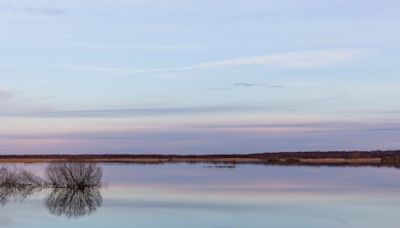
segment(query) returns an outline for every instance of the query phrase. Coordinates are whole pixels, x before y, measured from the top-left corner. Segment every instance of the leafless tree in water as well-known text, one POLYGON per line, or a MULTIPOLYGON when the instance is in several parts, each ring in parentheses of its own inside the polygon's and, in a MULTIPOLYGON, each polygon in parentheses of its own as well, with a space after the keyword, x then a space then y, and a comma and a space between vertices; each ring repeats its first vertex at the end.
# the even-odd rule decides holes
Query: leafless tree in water
POLYGON ((69 217, 77 217, 93 213, 102 205, 102 197, 100 191, 102 184, 102 170, 96 163, 77 163, 55 163, 49 164, 46 170, 46 180, 39 177, 26 170, 6 167, 0 168, 0 204, 4 205, 11 201, 19 200, 23 200, 33 194, 41 191, 45 189, 49 189, 50 193, 46 199, 46 206, 51 214, 62 215, 69 217))
POLYGON ((91 187, 98 187, 102 185, 101 181, 102 177, 102 169, 95 163, 84 163, 74 162, 72 163, 51 163, 47 168, 47 180, 48 184, 52 187, 59 188, 70 188, 77 189, 91 187))
POLYGON ((48 166, 47 171, 48 184, 52 187, 52 191, 46 200, 47 207, 50 213, 57 215, 64 215, 68 217, 77 217, 93 213, 102 205, 102 197, 100 193, 102 174, 102 169, 94 163, 53 163, 48 166))
POLYGON ((36 176, 32 173, 22 169, 13 168, 5 167, 0 167, 0 204, 4 206, 6 204, 10 201, 21 200, 25 199, 31 195, 40 192, 43 188, 44 182, 42 178, 36 176))

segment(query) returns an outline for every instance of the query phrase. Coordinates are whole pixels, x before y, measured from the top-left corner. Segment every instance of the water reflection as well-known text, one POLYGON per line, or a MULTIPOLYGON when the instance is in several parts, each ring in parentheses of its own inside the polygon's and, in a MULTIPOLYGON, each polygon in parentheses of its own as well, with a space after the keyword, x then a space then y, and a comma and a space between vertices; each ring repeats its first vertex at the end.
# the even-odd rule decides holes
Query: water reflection
POLYGON ((54 215, 70 217, 78 217, 91 214, 97 210, 102 204, 102 197, 100 191, 102 184, 102 169, 95 163, 50 163, 46 170, 46 179, 37 176, 26 170, 13 168, 4 167, 0 168, 0 202, 4 207, 7 203, 19 200, 22 201, 32 195, 46 190, 50 191, 45 201, 49 212, 54 215))
POLYGON ((60 215, 64 215, 68 217, 77 217, 93 213, 102 205, 102 197, 99 190, 102 185, 101 181, 102 177, 102 170, 94 163, 53 163, 48 166, 46 172, 48 184, 51 186, 52 190, 46 200, 46 206, 51 214, 60 215))
POLYGON ((5 205, 11 201, 21 200, 21 201, 34 194, 41 191, 44 184, 42 179, 27 171, 14 168, 11 169, 3 166, 0 170, 0 201, 1 205, 5 205))
POLYGON ((88 215, 96 211, 102 204, 102 197, 99 188, 93 187, 89 187, 81 189, 59 188, 54 188, 49 195, 46 200, 46 205, 50 213, 58 216, 63 215, 69 217, 79 217, 84 215, 88 215))

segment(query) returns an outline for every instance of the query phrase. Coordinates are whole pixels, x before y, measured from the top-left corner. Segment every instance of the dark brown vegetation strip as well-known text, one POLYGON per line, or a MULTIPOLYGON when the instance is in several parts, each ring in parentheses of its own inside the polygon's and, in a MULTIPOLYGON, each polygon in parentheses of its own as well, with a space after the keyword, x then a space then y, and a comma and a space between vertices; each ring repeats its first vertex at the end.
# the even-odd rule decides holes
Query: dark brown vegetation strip
POLYGON ((34 163, 73 161, 96 162, 113 162, 136 163, 155 163, 182 162, 195 163, 199 162, 204 163, 250 163, 295 164, 311 164, 316 165, 333 164, 337 165, 342 164, 375 165, 385 165, 396 166, 400 165, 400 150, 391 150, 389 151, 353 151, 299 152, 286 152, 264 153, 242 154, 217 154, 195 155, 157 154, 84 154, 74 155, 70 154, 30 155, 0 155, 0 162, 6 163, 9 162, 34 163))
POLYGON ((240 154, 216 154, 194 155, 161 154, 75 154, 36 154, 28 155, 0 155, 0 159, 9 158, 20 158, 27 159, 25 158, 47 159, 51 158, 60 159, 69 159, 78 158, 82 159, 99 158, 276 158, 289 158, 293 157, 298 158, 320 158, 318 159, 327 158, 342 158, 346 159, 355 158, 383 158, 389 156, 400 155, 400 150, 388 150, 386 151, 326 151, 322 152, 318 151, 310 152, 270 152, 262 153, 240 154))

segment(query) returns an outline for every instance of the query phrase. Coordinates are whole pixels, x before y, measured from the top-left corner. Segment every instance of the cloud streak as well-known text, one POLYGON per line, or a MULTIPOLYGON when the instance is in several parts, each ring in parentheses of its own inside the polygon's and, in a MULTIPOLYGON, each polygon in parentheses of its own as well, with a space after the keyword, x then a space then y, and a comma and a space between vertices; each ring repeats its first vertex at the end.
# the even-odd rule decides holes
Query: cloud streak
POLYGON ((247 105, 222 105, 220 106, 214 106, 192 107, 185 107, 145 108, 137 108, 115 109, 96 109, 78 110, 56 111, 37 112, 25 113, 0 113, 0 116, 27 117, 52 118, 52 117, 57 118, 67 117, 71 118, 80 117, 117 117, 140 116, 153 116, 174 115, 197 114, 221 113, 230 112, 240 112, 252 110, 257 110, 266 109, 269 107, 263 107, 247 105))
POLYGON ((63 10, 54 8, 24 8, 23 11, 27 13, 29 13, 35 15, 40 14, 38 15, 56 16, 63 15, 67 13, 63 10))
POLYGON ((60 65, 60 68, 61 67, 68 70, 79 71, 88 72, 99 73, 103 73, 117 75, 128 75, 137 74, 150 73, 169 72, 184 71, 193 70, 193 68, 189 67, 184 67, 164 68, 148 69, 134 70, 121 68, 103 67, 98 66, 82 65, 60 65))
MULTIPOLYGON (((205 124, 187 125, 156 126, 152 129, 138 129, 130 128, 124 129, 118 128, 106 130, 97 130, 51 133, 40 134, 36 132, 15 134, 6 133, 0 133, 0 152, 45 153, 173 153, 246 153, 272 151, 327 150, 393 149, 398 147, 398 132, 392 131, 384 131, 378 134, 365 129, 371 127, 371 123, 353 122, 306 122, 288 123, 282 122, 261 124, 231 123, 213 125, 205 124)), ((399 123, 385 124, 377 122, 373 124, 376 128, 385 128, 399 123)))
POLYGON ((238 87, 257 87, 274 88, 285 88, 285 86, 281 85, 275 85, 263 83, 256 83, 240 82, 236 82, 238 83, 234 83, 233 86, 238 87))
POLYGON ((316 99, 296 100, 295 105, 291 102, 287 104, 259 104, 227 103, 218 105, 192 106, 157 106, 142 108, 144 107, 121 108, 87 109, 65 110, 58 110, 46 109, 46 111, 17 112, 9 111, 0 112, 0 117, 22 117, 45 118, 76 118, 85 117, 92 118, 112 117, 157 116, 169 116, 192 115, 231 113, 241 113, 268 112, 291 112, 309 108, 310 107, 315 108, 320 105, 326 105, 328 102, 343 98, 348 93, 341 93, 330 96, 316 99))
POLYGON ((225 60, 208 62, 194 65, 190 68, 197 69, 205 69, 227 67, 250 65, 261 65, 273 67, 290 68, 306 68, 325 67, 348 63, 356 61, 370 54, 372 51, 365 49, 327 49, 325 50, 318 50, 294 52, 281 53, 258 56, 246 57, 230 59, 225 60))
POLYGON ((61 9, 45 7, 25 7, 23 8, 4 8, 0 9, 0 11, 6 11, 16 13, 23 13, 33 15, 55 16, 65 15, 66 13, 67 12, 61 9))
POLYGON ((10 91, 4 90, 0 90, 0 100, 8 100, 14 97, 14 93, 10 91))
POLYGON ((284 88, 286 87, 282 85, 278 85, 263 83, 258 83, 242 82, 238 82, 236 83, 225 85, 214 87, 209 87, 205 89, 210 90, 231 90, 237 88, 266 88, 276 88, 274 89, 280 88, 284 88))
POLYGON ((234 67, 257 65, 268 67, 281 68, 290 69, 330 67, 338 65, 351 63, 362 59, 372 54, 372 50, 368 49, 363 49, 349 48, 347 49, 335 49, 309 50, 304 51, 279 53, 256 56, 244 57, 215 61, 200 63, 187 66, 166 68, 143 69, 135 70, 119 68, 111 68, 95 66, 73 65, 64 65, 60 67, 72 70, 120 75, 130 75, 150 73, 171 72, 184 71, 203 70, 234 67))

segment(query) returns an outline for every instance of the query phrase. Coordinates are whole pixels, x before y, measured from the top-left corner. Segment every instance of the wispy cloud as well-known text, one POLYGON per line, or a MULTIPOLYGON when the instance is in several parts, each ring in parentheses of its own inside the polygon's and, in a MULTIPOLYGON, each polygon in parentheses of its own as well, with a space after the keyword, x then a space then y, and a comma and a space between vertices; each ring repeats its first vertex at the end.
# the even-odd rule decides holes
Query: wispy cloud
POLYGON ((197 49, 202 47, 202 45, 198 44, 165 44, 163 45, 152 45, 142 46, 141 48, 145 50, 160 51, 168 51, 185 50, 190 50, 197 49))
POLYGON ((208 90, 232 90, 236 88, 257 88, 255 87, 264 88, 285 88, 285 86, 281 85, 277 85, 264 83, 260 83, 242 82, 239 82, 231 84, 205 88, 208 90))
POLYGON ((238 87, 260 87, 277 88, 283 88, 286 86, 280 85, 275 85, 263 83, 256 83, 240 82, 236 82, 238 83, 234 83, 233 86, 238 87))
POLYGON ((21 9, 24 11, 31 14, 37 14, 53 16, 63 15, 66 14, 66 11, 59 9, 53 8, 49 8, 43 7, 41 8, 27 8, 21 9))
POLYGON ((7 100, 13 98, 15 94, 13 93, 15 92, 4 90, 0 90, 0 100, 7 100))
POLYGON ((128 152, 133 153, 238 153, 246 153, 272 151, 349 150, 393 149, 399 146, 398 140, 398 131, 383 131, 378 134, 373 131, 364 130, 370 127, 383 128, 394 125, 375 123, 346 121, 332 122, 305 122, 287 123, 279 120, 273 122, 248 123, 244 121, 224 123, 220 122, 215 125, 197 123, 193 125, 188 124, 154 125, 150 128, 122 128, 117 126, 113 129, 104 130, 88 129, 84 131, 78 130, 65 132, 59 131, 42 133, 26 131, 18 133, 0 132, 0 151, 8 153, 12 152, 16 153, 22 151, 26 153, 95 153, 124 153, 128 152))
POLYGON ((390 128, 381 128, 367 129, 369 131, 400 131, 400 128, 396 128, 390 127, 392 128, 388 127, 390 128))
POLYGON ((333 65, 348 63, 356 61, 370 54, 372 50, 364 49, 327 49, 325 50, 318 50, 294 52, 281 53, 258 56, 245 57, 209 62, 194 65, 190 68, 197 69, 204 69, 226 67, 249 65, 263 65, 272 67, 295 68, 309 68, 322 67, 335 66, 333 65))
POLYGON ((143 69, 136 70, 120 68, 111 68, 95 66, 73 65, 62 65, 61 67, 71 70, 83 71, 88 72, 105 73, 117 75, 130 75, 146 73, 153 73, 177 71, 181 71, 200 70, 220 68, 234 67, 250 65, 260 65, 268 67, 281 68, 309 68, 330 67, 342 64, 351 63, 362 59, 367 56, 371 55, 373 51, 369 49, 361 49, 350 48, 346 49, 334 49, 312 50, 293 52, 278 53, 256 56, 244 57, 207 62, 190 65, 189 66, 165 68, 143 69))
MULTIPOLYGON (((160 106, 139 107, 135 106, 126 108, 111 108, 107 107, 102 109, 94 109, 56 110, 50 108, 42 109, 44 108, 36 109, 40 111, 29 111, 25 112, 21 110, 15 111, 0 111, 0 117, 13 117, 56 118, 78 118, 83 117, 88 118, 129 117, 152 116, 168 116, 191 115, 216 114, 225 113, 243 113, 262 112, 266 111, 270 113, 275 112, 290 112, 302 110, 307 110, 311 107, 314 111, 318 107, 324 107, 331 101, 343 98, 347 93, 338 93, 333 95, 316 99, 305 99, 301 100, 297 99, 287 103, 273 104, 260 104, 228 103, 216 105, 194 106, 160 106)), ((36 99, 52 99, 55 97, 39 97, 36 99)))
POLYGON ((90 65, 67 65, 63 64, 58 66, 68 70, 76 71, 89 72, 98 73, 102 73, 116 75, 128 75, 146 73, 147 73, 170 72, 192 70, 190 67, 186 67, 166 68, 144 69, 135 70, 124 68, 109 67, 105 67, 90 65))
POLYGON ((8 7, 10 8, 1 8, 0 11, 10 12, 15 14, 16 13, 22 13, 34 15, 57 16, 66 14, 66 11, 62 10, 63 9, 44 7, 30 7, 14 8, 8 7))
POLYGON ((192 107, 176 107, 154 108, 136 108, 114 109, 97 109, 77 110, 55 111, 34 112, 26 113, 0 113, 0 116, 39 117, 55 117, 59 118, 66 117, 72 118, 79 117, 116 117, 139 116, 154 116, 167 115, 202 114, 214 113, 235 112, 239 112, 244 111, 265 109, 269 107, 264 107, 245 105, 222 105, 220 106, 214 106, 192 107))

